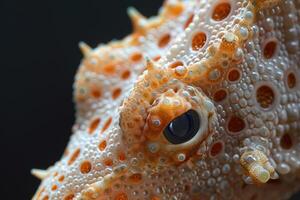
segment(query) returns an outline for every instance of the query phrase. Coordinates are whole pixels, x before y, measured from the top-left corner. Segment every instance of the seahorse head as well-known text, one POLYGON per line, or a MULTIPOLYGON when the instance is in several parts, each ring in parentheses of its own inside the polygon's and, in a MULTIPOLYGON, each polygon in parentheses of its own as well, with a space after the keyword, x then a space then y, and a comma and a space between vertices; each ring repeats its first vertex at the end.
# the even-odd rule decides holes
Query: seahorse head
MULTIPOLYGON (((88 46, 81 44, 85 57, 80 68, 74 85, 77 116, 74 132, 63 158, 43 175, 44 179, 35 199, 65 199, 125 200, 146 199, 154 200, 173 199, 263 199, 268 191, 268 198, 278 199, 282 192, 286 198, 298 187, 295 183, 298 179, 300 163, 296 154, 300 149, 291 143, 298 143, 298 136, 286 133, 291 130, 299 130, 299 111, 297 91, 299 87, 299 60, 297 56, 299 31, 293 24, 300 21, 295 17, 300 5, 293 1, 263 0, 246 0, 175 1, 169 0, 165 4, 159 17, 147 20, 134 9, 129 9, 129 14, 133 19, 134 33, 120 42, 114 42, 91 51, 88 46), (274 22, 272 18, 264 19, 271 13, 280 15, 279 20, 286 19, 286 24, 274 22), (291 93, 289 104, 287 98, 280 98, 280 94, 286 95, 287 91, 291 93), (281 34, 282 26, 290 30, 281 34), (285 175, 295 171, 293 178, 285 175), (284 16, 287 11, 293 14, 284 16)), ((41 172, 36 170, 36 174, 42 176, 41 172)))

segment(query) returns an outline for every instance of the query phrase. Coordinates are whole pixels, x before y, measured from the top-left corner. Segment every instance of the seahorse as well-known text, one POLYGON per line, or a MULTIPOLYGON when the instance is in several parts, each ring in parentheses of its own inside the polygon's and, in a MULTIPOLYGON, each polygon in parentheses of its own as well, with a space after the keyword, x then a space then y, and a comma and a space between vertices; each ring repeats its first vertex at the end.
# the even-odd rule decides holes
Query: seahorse
POLYGON ((74 95, 77 111, 73 134, 61 159, 46 170, 33 169, 32 173, 43 180, 33 199, 38 200, 56 199, 71 200, 130 200, 145 199, 154 200, 243 199, 247 200, 270 199, 287 199, 300 188, 300 51, 299 47, 300 31, 300 0, 166 0, 158 16, 147 19, 134 8, 129 8, 128 12, 133 22, 133 33, 120 41, 114 41, 93 49, 84 43, 79 43, 84 56, 75 79, 74 88, 74 95))

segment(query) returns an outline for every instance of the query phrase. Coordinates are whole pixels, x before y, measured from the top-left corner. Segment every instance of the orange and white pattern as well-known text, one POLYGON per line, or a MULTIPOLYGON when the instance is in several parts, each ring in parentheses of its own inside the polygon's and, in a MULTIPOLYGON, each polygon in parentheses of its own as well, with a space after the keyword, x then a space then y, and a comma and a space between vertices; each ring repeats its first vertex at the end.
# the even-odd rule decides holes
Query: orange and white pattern
POLYGON ((128 12, 133 24, 133 33, 120 41, 114 41, 93 49, 84 43, 79 43, 84 57, 77 73, 74 85, 74 96, 77 111, 73 134, 61 159, 46 170, 32 170, 33 174, 43 180, 33 200, 138 200, 145 199, 154 200, 243 199, 247 200, 270 199, 287 199, 300 188, 300 4, 300 0, 166 0, 157 17, 147 19, 133 8, 129 8, 128 12))

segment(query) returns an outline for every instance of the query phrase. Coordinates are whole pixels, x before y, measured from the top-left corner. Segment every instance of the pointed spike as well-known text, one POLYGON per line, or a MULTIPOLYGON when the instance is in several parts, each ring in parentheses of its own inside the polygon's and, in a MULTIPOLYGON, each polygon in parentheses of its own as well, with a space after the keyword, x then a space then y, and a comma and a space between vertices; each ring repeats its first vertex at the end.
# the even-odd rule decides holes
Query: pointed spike
POLYGON ((128 7, 127 12, 130 18, 134 21, 134 20, 138 20, 142 19, 146 20, 146 17, 141 14, 136 8, 132 7, 128 7))
POLYGON ((84 56, 84 57, 88 57, 91 52, 92 52, 92 48, 84 42, 79 42, 79 47, 81 51, 84 56))
POLYGON ((154 63, 149 57, 145 57, 146 61, 146 67, 148 71, 153 70, 155 68, 155 64, 154 63))
POLYGON ((139 31, 137 30, 143 29, 144 25, 145 26, 147 18, 141 14, 138 10, 133 7, 128 7, 127 11, 128 15, 130 18, 131 19, 134 30, 135 31, 139 31))
POLYGON ((45 179, 49 174, 48 170, 36 169, 32 169, 31 172, 31 174, 41 180, 45 179))

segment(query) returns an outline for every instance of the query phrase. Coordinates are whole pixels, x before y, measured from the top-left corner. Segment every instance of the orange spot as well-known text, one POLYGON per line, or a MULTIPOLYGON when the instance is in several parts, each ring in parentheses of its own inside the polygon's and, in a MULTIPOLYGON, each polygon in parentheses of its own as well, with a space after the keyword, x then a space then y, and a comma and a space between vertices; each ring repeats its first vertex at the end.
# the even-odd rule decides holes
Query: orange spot
POLYGON ((234 82, 232 81, 236 81, 239 80, 240 76, 240 74, 239 70, 235 69, 231 70, 228 74, 228 80, 234 82))
POLYGON ((109 64, 105 66, 104 65, 103 70, 105 74, 110 74, 110 75, 114 74, 116 69, 115 70, 115 65, 113 64, 109 64))
POLYGON ((121 78, 125 80, 129 78, 131 74, 132 73, 128 70, 127 70, 122 73, 121 78))
POLYGON ((164 47, 170 42, 171 38, 170 34, 165 34, 167 35, 162 36, 159 41, 158 44, 159 47, 162 48, 164 47))
POLYGON ((194 16, 195 15, 191 15, 186 22, 184 26, 184 29, 186 29, 193 20, 194 16))
POLYGON ((58 190, 56 189, 58 188, 57 185, 53 185, 51 188, 52 191, 58 190))
POLYGON ((104 132, 110 125, 112 121, 112 120, 111 116, 106 122, 103 127, 101 132, 104 132))
POLYGON ((80 168, 81 173, 85 174, 90 172, 92 167, 91 163, 89 161, 85 161, 81 163, 80 168))
POLYGON ((275 95, 273 91, 269 86, 263 85, 258 88, 256 92, 256 97, 257 101, 263 109, 264 108, 268 108, 273 104, 275 97, 275 95))
POLYGON ((150 86, 154 89, 158 87, 159 85, 159 83, 158 82, 153 80, 153 81, 150 82, 150 86))
POLYGON ((131 56, 131 60, 134 62, 138 62, 141 61, 142 57, 142 54, 140 53, 135 53, 131 56))
POLYGON ((281 137, 280 144, 282 148, 287 150, 292 148, 293 144, 292 138, 291 138, 290 134, 286 134, 288 133, 285 134, 281 137))
POLYGON ((47 195, 43 197, 42 200, 49 200, 49 196, 47 195))
POLYGON ((212 19, 214 19, 216 21, 220 21, 226 18, 229 14, 231 10, 231 6, 228 2, 224 2, 219 4, 214 8, 212 15, 212 19))
POLYGON ((158 61, 161 57, 160 55, 157 56, 153 58, 154 61, 158 61))
POLYGON ((294 88, 296 85, 297 81, 294 73, 289 73, 287 77, 287 84, 290 89, 294 88))
POLYGON ((179 61, 176 61, 172 63, 169 65, 169 68, 173 68, 172 69, 177 67, 178 66, 184 66, 183 62, 179 61))
POLYGON ((276 51, 277 46, 277 42, 275 41, 269 41, 265 46, 263 52, 264 57, 267 59, 269 59, 273 57, 276 51))
POLYGON ((121 89, 119 88, 117 88, 113 90, 112 94, 112 98, 115 99, 119 97, 121 93, 121 89))
POLYGON ((112 166, 113 165, 113 161, 110 159, 105 159, 104 162, 105 165, 108 166, 112 166))
POLYGON ((192 40, 192 48, 195 52, 196 51, 200 49, 205 45, 206 41, 206 34, 202 32, 200 32, 195 35, 194 36, 192 40))
POLYGON ((97 99, 101 97, 101 95, 102 95, 100 90, 95 89, 91 91, 91 93, 92 97, 97 99))
POLYGON ((68 165, 70 165, 76 160, 80 153, 80 149, 76 149, 73 153, 68 162, 68 165))
POLYGON ((129 181, 131 181, 133 183, 139 183, 142 179, 142 175, 139 173, 134 173, 136 174, 131 174, 133 175, 129 176, 129 181))
POLYGON ((104 149, 105 149, 107 145, 106 140, 103 140, 98 146, 98 147, 100 151, 104 151, 104 149))
POLYGON ((123 192, 122 192, 118 194, 117 194, 114 200, 128 200, 127 194, 123 192))
POLYGON ((64 175, 61 175, 58 180, 59 182, 63 182, 64 180, 64 175))
POLYGON ((73 200, 75 196, 73 195, 75 194, 70 194, 66 196, 65 195, 64 200, 73 200))
POLYGON ((216 144, 215 142, 211 148, 210 153, 210 154, 213 158, 214 157, 221 153, 223 149, 223 143, 221 142, 216 142, 216 144))
POLYGON ((221 90, 216 91, 213 96, 213 98, 215 102, 219 102, 225 99, 227 95, 227 92, 223 89, 219 89, 221 90))
POLYGON ((98 126, 100 122, 100 118, 97 118, 93 120, 89 127, 89 132, 88 130, 89 134, 91 134, 95 131, 98 126))
POLYGON ((126 159, 125 153, 124 152, 120 152, 119 155, 119 160, 121 161, 125 161, 126 159))
POLYGON ((228 124, 228 129, 229 131, 234 133, 242 131, 245 127, 245 123, 244 120, 243 120, 240 118, 236 116, 232 116, 229 121, 228 124))
POLYGON ((55 172, 53 175, 53 177, 56 177, 58 174, 58 172, 55 172))

